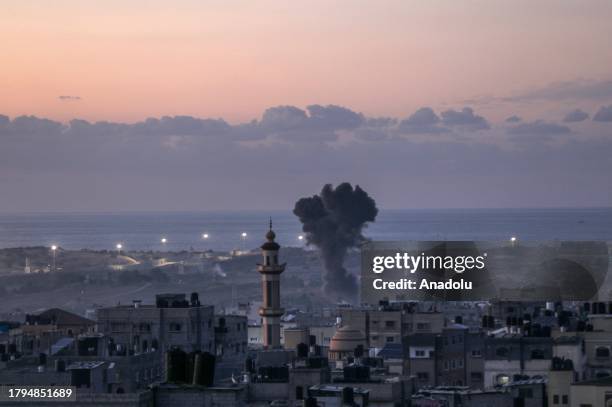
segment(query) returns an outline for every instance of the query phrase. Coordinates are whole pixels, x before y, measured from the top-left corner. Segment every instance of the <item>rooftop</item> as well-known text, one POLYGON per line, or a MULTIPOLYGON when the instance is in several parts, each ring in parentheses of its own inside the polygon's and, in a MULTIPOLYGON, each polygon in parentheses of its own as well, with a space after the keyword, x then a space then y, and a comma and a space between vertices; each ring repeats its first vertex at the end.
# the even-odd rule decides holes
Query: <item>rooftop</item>
POLYGON ((612 376, 608 376, 603 378, 583 381, 574 383, 572 383, 572 386, 586 386, 607 387, 612 387, 612 376))
POLYGON ((101 366, 106 362, 103 361, 79 361, 70 364, 67 369, 69 370, 78 369, 87 369, 89 370, 97 368, 101 366))

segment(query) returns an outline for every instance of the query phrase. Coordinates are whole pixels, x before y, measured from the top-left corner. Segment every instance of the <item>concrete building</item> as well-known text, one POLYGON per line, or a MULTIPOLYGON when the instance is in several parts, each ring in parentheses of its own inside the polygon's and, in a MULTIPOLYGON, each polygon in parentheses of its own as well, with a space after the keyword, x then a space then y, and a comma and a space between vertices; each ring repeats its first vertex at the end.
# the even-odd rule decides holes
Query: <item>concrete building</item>
POLYGON ((320 405, 328 407, 342 407, 346 406, 361 407, 365 407, 369 405, 369 390, 364 388, 326 384, 311 386, 308 390, 309 395, 316 400, 317 405, 320 405))
POLYGON ((408 374, 416 379, 416 388, 429 387, 435 387, 437 377, 436 362, 436 334, 430 334, 422 333, 420 334, 413 334, 406 337, 404 346, 408 350, 404 353, 408 356, 408 374))
POLYGON ((247 405, 247 391, 245 386, 223 387, 212 387, 192 386, 177 384, 172 384, 164 383, 153 387, 151 391, 155 407, 185 407, 189 406, 212 407, 221 406, 226 407, 242 407, 247 405))
POLYGON ((247 319, 245 316, 233 315, 215 315, 215 338, 216 374, 217 378, 222 379, 240 375, 244 369, 248 349, 247 330, 247 319))
POLYGON ((272 229, 272 222, 270 219, 270 228, 266 235, 266 241, 261 247, 263 263, 257 265, 257 270, 261 275, 262 281, 263 303, 259 310, 259 314, 262 318, 263 341, 264 347, 270 349, 281 347, 280 327, 281 323, 280 319, 284 312, 280 305, 280 275, 285 271, 285 264, 280 264, 278 256, 280 245, 274 241, 276 235, 272 229))
POLYGON ((124 353, 137 353, 146 352, 149 348, 159 349, 162 353, 174 347, 180 348, 187 352, 200 350, 214 353, 214 307, 209 305, 201 305, 195 292, 191 297, 191 301, 187 301, 185 294, 164 294, 156 295, 156 305, 144 305, 137 301, 132 305, 122 305, 97 309, 97 331, 113 339, 117 352, 124 353))
POLYGON ((484 361, 482 354, 484 347, 484 337, 483 333, 478 331, 474 332, 469 330, 467 326, 460 324, 451 324, 442 330, 442 333, 438 335, 436 345, 436 386, 467 386, 473 389, 480 389, 484 388, 484 361))
POLYGON ((420 310, 417 305, 410 303, 383 303, 376 308, 339 308, 339 314, 343 325, 349 325, 355 329, 361 330, 366 335, 368 348, 382 349, 386 343, 401 343, 403 337, 417 333, 440 333, 446 324, 444 315, 438 312, 420 310))
POLYGON ((37 355, 40 353, 45 353, 49 354, 51 348, 56 342, 62 338, 68 337, 73 338, 79 335, 94 332, 95 322, 91 320, 61 309, 53 308, 37 314, 32 314, 26 315, 25 323, 8 330, 8 336, 5 344, 15 344, 17 351, 24 355, 37 355))
POLYGON ((292 328, 284 330, 284 347, 287 349, 297 349, 298 344, 302 343, 306 344, 310 344, 310 332, 309 328, 292 328))
POLYGON ((548 404, 552 406, 563 405, 571 405, 570 394, 570 386, 574 381, 574 371, 570 363, 566 363, 565 360, 559 359, 555 359, 548 376, 547 391, 547 396, 548 404))
POLYGON ((515 406, 530 407, 544 407, 549 405, 547 391, 547 380, 543 379, 530 379, 528 380, 521 380, 512 382, 503 386, 502 389, 511 395, 515 406))
POLYGON ((462 407, 466 406, 473 407, 513 407, 521 404, 514 404, 514 399, 511 393, 503 390, 472 390, 467 387, 454 387, 438 387, 430 389, 423 389, 419 391, 411 397, 411 406, 416 407, 462 407))
MULTIPOLYGON (((570 388, 570 396, 568 402, 571 407, 612 407, 612 376, 603 378, 573 383, 570 388)), ((563 405, 563 398, 558 405, 563 405)), ((554 407, 557 404, 551 403, 550 406, 554 407)))
POLYGON ((556 331, 558 332, 553 332, 553 358, 557 358, 563 360, 567 360, 571 361, 572 369, 572 381, 579 381, 587 379, 587 356, 584 338, 574 332, 570 333, 562 332, 556 331))
POLYGON ((549 337, 526 337, 519 334, 508 334, 498 337, 487 337, 485 341, 484 384, 485 388, 507 384, 513 381, 531 379, 546 379, 551 366, 553 356, 552 351, 553 340, 549 337))

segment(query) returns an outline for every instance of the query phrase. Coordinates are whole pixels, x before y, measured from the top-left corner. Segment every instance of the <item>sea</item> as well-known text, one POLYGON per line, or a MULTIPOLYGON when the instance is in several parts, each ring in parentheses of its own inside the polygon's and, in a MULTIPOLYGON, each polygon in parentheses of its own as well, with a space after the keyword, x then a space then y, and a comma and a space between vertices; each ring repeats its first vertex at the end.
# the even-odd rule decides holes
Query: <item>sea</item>
MULTIPOLYGON (((290 210, 277 211, 208 212, 132 212, 110 213, 0 213, 0 248, 6 248, 56 245, 64 249, 73 250, 81 249, 112 250, 121 242, 124 250, 246 250, 258 247, 264 239, 271 216, 278 243, 284 246, 300 247, 306 245, 300 223, 290 210)), ((370 239, 386 241, 409 240, 502 240, 514 237, 525 240, 612 240, 612 208, 540 208, 536 209, 432 209, 380 210, 376 220, 363 229, 363 235, 370 239)))

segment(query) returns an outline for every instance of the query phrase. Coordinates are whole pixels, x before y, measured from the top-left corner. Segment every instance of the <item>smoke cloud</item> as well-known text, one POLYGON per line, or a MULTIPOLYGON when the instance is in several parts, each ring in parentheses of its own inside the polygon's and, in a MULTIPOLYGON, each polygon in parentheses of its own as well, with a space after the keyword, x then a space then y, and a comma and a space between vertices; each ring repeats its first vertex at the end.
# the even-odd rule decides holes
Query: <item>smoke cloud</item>
POLYGON ((310 197, 302 198, 296 202, 293 213, 299 218, 308 243, 314 245, 320 250, 324 267, 324 289, 327 294, 336 296, 340 299, 353 300, 357 295, 357 279, 345 269, 344 262, 348 249, 356 246, 365 240, 362 231, 367 222, 373 222, 378 212, 375 201, 362 189, 357 184, 354 189, 350 183, 342 183, 335 188, 330 184, 325 185, 320 194, 310 197))

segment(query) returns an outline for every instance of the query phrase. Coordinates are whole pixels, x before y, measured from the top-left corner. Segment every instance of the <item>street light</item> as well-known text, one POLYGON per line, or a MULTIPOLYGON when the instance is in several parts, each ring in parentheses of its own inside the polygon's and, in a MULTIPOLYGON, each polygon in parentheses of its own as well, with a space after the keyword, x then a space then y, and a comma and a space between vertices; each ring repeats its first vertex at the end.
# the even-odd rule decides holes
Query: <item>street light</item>
POLYGON ((514 247, 516 245, 517 239, 515 236, 512 236, 510 239, 511 245, 514 247))
POLYGON ((304 236, 302 235, 298 235, 298 240, 302 241, 304 238, 304 236))
POLYGON ((121 254, 121 249, 122 251, 123 245, 121 243, 117 243, 116 246, 116 248, 118 252, 118 254, 121 254))
POLYGON ((162 245, 163 244, 166 244, 167 242, 167 238, 163 237, 161 240, 162 245))
POLYGON ((51 246, 52 258, 52 271, 55 271, 56 269, 56 252, 58 248, 58 246, 57 245, 53 245, 51 246))
POLYGON ((246 247, 245 243, 247 236, 248 236, 246 232, 242 232, 241 235, 242 246, 241 249, 242 252, 245 252, 246 250, 245 245, 246 247))
POLYGON ((203 235, 202 233, 202 237, 203 239, 207 239, 209 238, 209 234, 205 233, 203 235))

